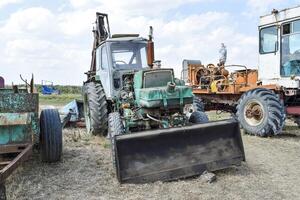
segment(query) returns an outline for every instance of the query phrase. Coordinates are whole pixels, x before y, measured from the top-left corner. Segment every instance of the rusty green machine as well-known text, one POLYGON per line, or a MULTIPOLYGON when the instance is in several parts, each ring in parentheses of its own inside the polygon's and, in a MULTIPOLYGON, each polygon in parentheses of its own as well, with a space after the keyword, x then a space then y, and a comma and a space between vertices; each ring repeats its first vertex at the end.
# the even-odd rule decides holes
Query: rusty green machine
POLYGON ((33 148, 37 148, 40 152, 42 161, 47 162, 55 162, 60 160, 62 151, 62 132, 60 119, 58 111, 53 109, 48 109, 42 110, 39 116, 39 97, 38 93, 34 93, 33 77, 29 85, 26 81, 26 88, 21 89, 16 86, 9 88, 4 88, 4 79, 0 77, 1 81, 0 88, 0 199, 5 199, 5 180, 23 161, 27 160, 32 153, 33 148))
POLYGON ((94 43, 90 70, 86 73, 88 78, 83 87, 84 107, 87 131, 94 134, 108 135, 111 141, 112 153, 112 159, 115 167, 118 180, 122 183, 142 183, 163 180, 172 180, 197 175, 206 170, 212 171, 227 168, 233 165, 240 165, 245 158, 239 125, 235 120, 229 120, 214 122, 208 122, 208 118, 204 112, 202 102, 193 95, 191 87, 185 85, 184 81, 175 78, 173 69, 160 67, 160 63, 154 60, 154 45, 152 39, 152 28, 150 27, 149 39, 142 38, 137 34, 122 34, 110 35, 108 19, 107 14, 97 13, 96 26, 94 30, 94 43))

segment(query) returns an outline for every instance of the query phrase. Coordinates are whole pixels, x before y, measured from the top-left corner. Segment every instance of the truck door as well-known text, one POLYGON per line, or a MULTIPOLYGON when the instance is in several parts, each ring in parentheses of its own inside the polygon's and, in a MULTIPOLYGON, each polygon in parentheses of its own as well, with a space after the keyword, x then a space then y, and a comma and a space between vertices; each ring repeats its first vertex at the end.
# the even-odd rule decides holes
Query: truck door
POLYGON ((278 50, 279 49, 278 34, 279 30, 278 30, 277 26, 268 26, 270 27, 265 27, 260 29, 259 53, 259 79, 263 81, 263 82, 266 81, 277 78, 280 78, 280 54, 278 50))
POLYGON ((110 99, 111 97, 111 77, 109 67, 108 55, 107 51, 107 47, 105 44, 99 48, 97 53, 98 55, 97 57, 99 61, 97 62, 99 63, 98 68, 98 74, 100 77, 100 79, 106 95, 106 98, 110 99))

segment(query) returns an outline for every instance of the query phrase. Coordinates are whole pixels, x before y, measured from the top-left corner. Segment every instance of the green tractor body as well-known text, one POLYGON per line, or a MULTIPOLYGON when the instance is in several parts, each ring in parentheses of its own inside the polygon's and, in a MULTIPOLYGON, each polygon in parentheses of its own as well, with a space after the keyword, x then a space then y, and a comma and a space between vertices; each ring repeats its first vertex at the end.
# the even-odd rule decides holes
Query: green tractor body
POLYGON ((118 179, 122 183, 127 182, 140 183, 161 180, 171 180, 200 174, 207 169, 211 171, 229 167, 233 165, 239 165, 245 158, 239 127, 238 123, 233 120, 209 123, 200 100, 194 97, 191 87, 185 85, 184 81, 175 78, 173 69, 165 68, 160 68, 159 64, 153 64, 153 46, 151 33, 149 40, 131 34, 110 36, 109 27, 104 28, 104 21, 108 22, 106 14, 97 13, 95 36, 91 69, 87 72, 88 80, 84 83, 83 90, 84 107, 87 131, 93 134, 101 134, 111 139, 112 157, 118 179))
POLYGON ((133 90, 134 97, 130 98, 121 98, 116 101, 121 105, 117 106, 123 108, 123 116, 125 123, 125 129, 127 133, 134 129, 138 130, 143 127, 143 130, 151 129, 154 127, 168 128, 176 126, 183 126, 187 124, 188 118, 184 113, 184 109, 185 105, 193 103, 193 99, 194 97, 191 88, 183 84, 178 79, 177 83, 183 85, 176 85, 173 73, 173 69, 148 69, 139 71, 134 74, 133 83, 129 88, 133 90), (150 116, 158 120, 144 120, 150 116))

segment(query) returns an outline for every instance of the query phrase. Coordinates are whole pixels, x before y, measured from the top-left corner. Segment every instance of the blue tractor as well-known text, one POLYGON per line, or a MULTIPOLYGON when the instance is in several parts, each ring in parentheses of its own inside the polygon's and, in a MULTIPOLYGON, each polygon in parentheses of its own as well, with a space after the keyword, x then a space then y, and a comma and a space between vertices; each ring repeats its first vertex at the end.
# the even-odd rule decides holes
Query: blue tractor
POLYGON ((60 94, 60 90, 56 89, 53 84, 53 82, 45 80, 42 80, 42 87, 41 91, 43 95, 50 95, 54 94, 58 95, 60 94))

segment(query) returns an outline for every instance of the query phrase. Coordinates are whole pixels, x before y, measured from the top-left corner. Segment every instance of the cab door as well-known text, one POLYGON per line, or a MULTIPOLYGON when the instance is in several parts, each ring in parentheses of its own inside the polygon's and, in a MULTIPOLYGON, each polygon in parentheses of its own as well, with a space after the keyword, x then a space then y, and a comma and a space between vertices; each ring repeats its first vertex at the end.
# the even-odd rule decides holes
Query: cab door
POLYGON ((280 31, 276 25, 272 26, 260 28, 259 54, 259 80, 263 81, 263 84, 268 84, 269 81, 280 78, 280 54, 278 50, 281 48, 279 47, 280 43, 278 40, 278 35, 280 31))
POLYGON ((110 65, 109 59, 108 52, 106 44, 100 46, 97 51, 98 66, 97 73, 100 77, 101 82, 105 92, 106 96, 107 99, 111 99, 112 96, 111 89, 112 82, 109 67, 109 63, 110 65))

